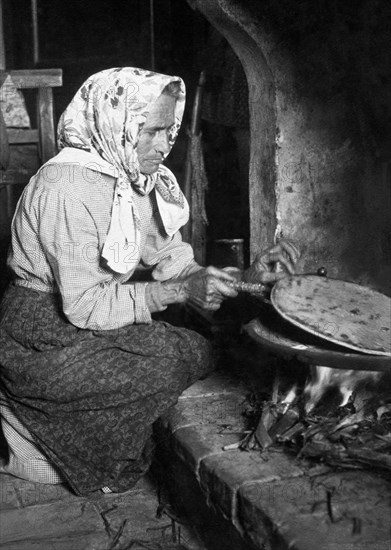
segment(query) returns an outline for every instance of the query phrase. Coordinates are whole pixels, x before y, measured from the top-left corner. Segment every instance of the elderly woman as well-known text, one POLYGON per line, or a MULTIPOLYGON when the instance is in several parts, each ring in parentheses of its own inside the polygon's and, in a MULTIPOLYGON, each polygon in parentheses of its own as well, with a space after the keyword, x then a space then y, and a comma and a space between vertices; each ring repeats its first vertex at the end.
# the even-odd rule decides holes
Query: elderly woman
MULTIPOLYGON (((212 368, 209 344, 200 334, 151 319, 151 314, 165 309, 170 304, 188 302, 209 310, 217 310, 223 299, 237 295, 229 284, 234 275, 213 267, 203 268, 195 263, 190 245, 183 242, 179 231, 189 218, 189 208, 173 174, 162 164, 174 142, 181 123, 184 106, 184 89, 181 79, 132 68, 120 68, 103 71, 87 79, 59 120, 58 134, 60 153, 41 168, 28 184, 18 204, 12 226, 12 244, 8 263, 15 276, 2 301, 0 316, 0 398, 3 430, 9 445, 9 460, 2 470, 21 477, 43 483, 67 482, 77 495, 99 490, 119 492, 130 488, 147 469, 151 458, 151 427, 154 421, 175 402, 182 391, 212 368)), ((258 259, 245 275, 246 279, 272 283, 279 276, 270 271, 270 264, 278 260, 292 273, 297 254, 291 246, 283 242, 258 259)))

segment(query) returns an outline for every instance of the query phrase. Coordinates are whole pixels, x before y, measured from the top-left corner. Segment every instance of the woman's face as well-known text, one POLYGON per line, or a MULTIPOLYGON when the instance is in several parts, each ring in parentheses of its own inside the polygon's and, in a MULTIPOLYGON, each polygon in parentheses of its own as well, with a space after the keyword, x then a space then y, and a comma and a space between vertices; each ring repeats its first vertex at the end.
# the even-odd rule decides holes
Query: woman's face
POLYGON ((169 141, 169 128, 175 123, 175 108, 176 100, 174 97, 166 95, 160 95, 158 99, 153 103, 143 128, 140 133, 138 143, 136 149, 141 173, 146 174, 151 174, 157 171, 161 162, 170 150, 169 141))

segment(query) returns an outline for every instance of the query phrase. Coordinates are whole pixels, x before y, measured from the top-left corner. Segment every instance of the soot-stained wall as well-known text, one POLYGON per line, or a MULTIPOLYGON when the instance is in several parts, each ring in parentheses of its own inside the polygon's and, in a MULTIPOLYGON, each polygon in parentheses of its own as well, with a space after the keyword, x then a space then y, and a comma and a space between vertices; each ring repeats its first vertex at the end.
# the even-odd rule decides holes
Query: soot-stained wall
POLYGON ((309 0, 265 0, 258 2, 247 0, 188 0, 192 7, 201 11, 206 17, 228 40, 244 66, 249 86, 251 141, 250 181, 251 251, 252 256, 279 235, 292 238, 300 244, 304 252, 299 269, 309 273, 322 265, 326 267, 330 276, 356 281, 390 293, 391 211, 390 143, 391 41, 389 30, 391 22, 391 8, 385 1, 369 0, 350 1, 324 0, 314 3, 309 0))

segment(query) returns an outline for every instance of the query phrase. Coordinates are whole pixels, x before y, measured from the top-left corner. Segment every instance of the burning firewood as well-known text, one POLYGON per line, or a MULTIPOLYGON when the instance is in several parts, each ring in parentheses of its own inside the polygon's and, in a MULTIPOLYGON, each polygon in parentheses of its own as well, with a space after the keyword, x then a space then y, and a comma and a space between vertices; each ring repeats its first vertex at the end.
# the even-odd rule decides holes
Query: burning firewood
POLYGON ((261 419, 256 428, 254 432, 254 436, 256 440, 259 444, 262 449, 266 449, 272 445, 273 441, 273 440, 270 436, 264 424, 261 419))
MULTIPOLYGON (((377 468, 383 471, 391 471, 391 401, 389 389, 386 393, 371 392, 342 391, 342 406, 334 406, 319 408, 316 403, 307 408, 305 398, 315 393, 307 391, 300 394, 295 387, 285 396, 278 396, 280 384, 278 380, 274 386, 271 399, 259 404, 256 419, 252 428, 241 441, 236 444, 236 448, 247 451, 256 451, 262 453, 273 447, 282 446, 299 456, 319 461, 332 466, 358 469, 367 468, 377 468)), ((329 374, 326 380, 330 380, 329 374)))
POLYGON ((294 425, 283 434, 279 436, 278 437, 278 441, 282 443, 291 443, 295 440, 294 439, 302 435, 306 429, 304 424, 302 422, 298 422, 294 425))
POLYGON ((269 433, 270 437, 275 440, 279 437, 283 436, 288 430, 298 422, 299 418, 299 412, 297 408, 289 408, 274 425, 270 428, 269 433))

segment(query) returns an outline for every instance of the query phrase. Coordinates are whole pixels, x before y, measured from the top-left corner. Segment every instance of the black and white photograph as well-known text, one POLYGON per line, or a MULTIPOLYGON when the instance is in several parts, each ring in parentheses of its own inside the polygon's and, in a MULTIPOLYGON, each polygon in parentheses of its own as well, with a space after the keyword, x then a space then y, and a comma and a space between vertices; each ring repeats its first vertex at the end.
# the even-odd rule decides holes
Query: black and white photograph
POLYGON ((383 0, 0 0, 0 547, 4 550, 391 550, 391 2, 383 0))

